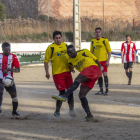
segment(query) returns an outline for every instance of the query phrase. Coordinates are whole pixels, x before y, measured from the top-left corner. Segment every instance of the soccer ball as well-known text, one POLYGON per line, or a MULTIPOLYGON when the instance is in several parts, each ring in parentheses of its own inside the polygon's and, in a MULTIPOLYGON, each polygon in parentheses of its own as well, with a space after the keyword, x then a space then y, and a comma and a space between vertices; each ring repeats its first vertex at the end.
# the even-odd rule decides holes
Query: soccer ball
POLYGON ((9 87, 13 85, 14 83, 13 78, 10 76, 5 76, 3 79, 3 84, 7 87, 9 87))

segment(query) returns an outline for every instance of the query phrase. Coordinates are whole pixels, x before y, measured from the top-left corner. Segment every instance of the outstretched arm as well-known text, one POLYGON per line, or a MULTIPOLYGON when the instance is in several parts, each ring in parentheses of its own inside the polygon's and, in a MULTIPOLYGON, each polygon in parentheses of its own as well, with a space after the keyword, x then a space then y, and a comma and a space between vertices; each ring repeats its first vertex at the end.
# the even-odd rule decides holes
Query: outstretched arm
POLYGON ((12 72, 19 73, 20 71, 20 67, 16 68, 11 68, 13 69, 9 68, 4 70, 3 73, 6 74, 10 71, 12 72))

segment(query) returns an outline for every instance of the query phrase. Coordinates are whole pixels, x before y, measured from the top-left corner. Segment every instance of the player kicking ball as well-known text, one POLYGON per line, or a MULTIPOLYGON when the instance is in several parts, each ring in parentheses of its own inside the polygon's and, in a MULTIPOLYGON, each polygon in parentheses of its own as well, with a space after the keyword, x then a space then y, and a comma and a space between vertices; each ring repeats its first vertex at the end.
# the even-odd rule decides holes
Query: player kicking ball
MULTIPOLYGON (((80 88, 79 97, 83 108, 87 114, 86 118, 84 118, 88 121, 93 120, 93 116, 90 111, 89 104, 88 106, 88 101, 86 97, 87 93, 93 88, 95 83, 101 75, 101 71, 103 70, 103 67, 102 67, 97 59, 89 50, 85 49, 77 51, 75 51, 75 49, 73 45, 69 45, 67 48, 67 54, 68 54, 70 58, 69 58, 68 62, 71 68, 74 68, 75 67, 80 73, 75 79, 73 84, 70 87, 65 93, 65 94, 57 96, 52 96, 52 98, 58 100, 62 101, 66 101, 69 96, 73 91, 77 89, 80 84, 81 84, 80 88)), ((70 70, 72 71, 74 69, 70 70)))
POLYGON ((1 81, 3 81, 3 77, 8 76, 14 77, 13 76, 13 72, 17 72, 16 73, 20 72, 20 68, 18 59, 16 55, 10 53, 11 49, 10 43, 6 42, 2 44, 2 49, 3 53, 0 53, 0 113, 2 112, 1 105, 2 105, 2 101, 4 89, 5 88, 6 90, 10 95, 12 99, 12 103, 13 107, 12 116, 18 119, 23 117, 21 115, 17 113, 18 103, 16 88, 15 84, 12 84, 14 85, 8 87, 4 86, 3 82, 1 81), (13 68, 14 67, 16 68, 13 68))

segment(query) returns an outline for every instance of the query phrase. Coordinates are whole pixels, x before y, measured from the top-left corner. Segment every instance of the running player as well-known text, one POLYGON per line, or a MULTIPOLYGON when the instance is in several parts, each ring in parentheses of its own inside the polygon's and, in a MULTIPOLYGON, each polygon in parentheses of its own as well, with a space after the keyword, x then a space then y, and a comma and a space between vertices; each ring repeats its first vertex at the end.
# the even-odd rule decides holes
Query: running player
POLYGON ((124 63, 124 66, 125 72, 129 80, 128 81, 128 85, 131 85, 132 73, 132 68, 133 62, 136 63, 136 47, 135 43, 131 42, 131 38, 130 35, 127 35, 126 38, 126 42, 122 43, 121 52, 122 63, 124 63), (134 54, 134 59, 133 56, 133 52, 134 54))
POLYGON ((70 87, 65 93, 65 94, 58 96, 52 96, 52 98, 58 100, 62 101, 66 101, 69 96, 70 96, 73 91, 77 89, 81 82, 79 97, 81 101, 82 106, 87 114, 86 118, 84 118, 88 121, 93 119, 93 115, 91 114, 90 109, 88 103, 88 101, 86 97, 86 94, 93 88, 96 81, 100 77, 101 73, 101 70, 99 70, 104 68, 102 67, 97 59, 89 50, 85 49, 81 50, 76 52, 74 47, 73 45, 69 45, 67 48, 67 52, 70 58, 68 61, 69 65, 73 68, 75 67, 80 73, 75 79, 74 83, 70 86, 70 87))
POLYGON ((103 73, 105 86, 106 87, 106 91, 104 93, 103 88, 103 81, 102 74, 98 80, 99 85, 100 89, 101 90, 94 94, 96 95, 105 94, 103 95, 108 95, 108 83, 107 68, 108 68, 111 55, 111 50, 110 45, 108 39, 105 38, 101 36, 102 32, 101 33, 101 28, 99 27, 95 29, 96 38, 92 39, 91 41, 90 50, 97 58, 102 66, 104 67, 103 73))
MULTIPOLYGON (((47 47, 45 57, 44 64, 45 68, 46 76, 49 80, 50 76, 49 71, 49 63, 51 58, 52 68, 52 73, 54 82, 56 87, 59 92, 59 95, 63 95, 65 93, 65 89, 68 89, 71 85, 73 82, 73 81, 69 67, 68 62, 67 48, 67 44, 63 42, 61 42, 62 38, 62 35, 60 31, 55 31, 53 34, 54 43, 47 47)), ((69 108, 70 109, 69 114, 70 116, 74 116, 74 104, 73 93, 69 96, 68 100, 69 108)), ((62 103, 62 101, 56 101, 56 110, 54 114, 57 117, 61 116, 60 115, 60 110, 62 103)))
POLYGON ((5 88, 6 90, 10 95, 12 99, 12 103, 13 107, 12 115, 16 118, 21 118, 21 115, 17 113, 18 104, 17 93, 15 84, 11 85, 13 86, 8 87, 4 86, 3 82, 2 84, 3 77, 7 76, 8 75, 13 77, 13 72, 17 73, 20 72, 20 68, 18 59, 16 55, 10 53, 11 47, 9 43, 8 42, 4 42, 2 45, 2 49, 3 53, 0 53, 0 112, 2 112, 1 105, 2 105, 2 101, 4 89, 5 88), (13 68, 14 67, 16 68, 13 68))

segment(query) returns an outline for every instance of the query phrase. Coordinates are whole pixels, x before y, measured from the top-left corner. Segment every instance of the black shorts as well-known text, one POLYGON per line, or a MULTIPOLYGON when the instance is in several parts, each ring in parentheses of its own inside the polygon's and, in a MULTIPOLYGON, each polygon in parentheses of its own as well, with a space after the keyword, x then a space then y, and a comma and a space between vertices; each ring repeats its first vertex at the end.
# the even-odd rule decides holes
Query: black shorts
POLYGON ((127 69, 132 68, 133 64, 133 62, 127 62, 129 63, 124 63, 124 69, 127 69))
POLYGON ((4 88, 5 88, 8 93, 16 93, 16 87, 14 83, 12 86, 8 87, 4 86, 3 81, 2 83, 2 79, 0 79, 0 83, 2 84, 0 88, 0 92, 3 92, 4 88))

